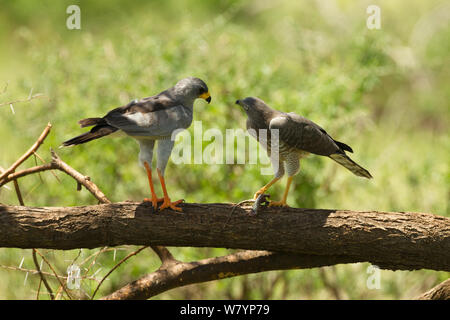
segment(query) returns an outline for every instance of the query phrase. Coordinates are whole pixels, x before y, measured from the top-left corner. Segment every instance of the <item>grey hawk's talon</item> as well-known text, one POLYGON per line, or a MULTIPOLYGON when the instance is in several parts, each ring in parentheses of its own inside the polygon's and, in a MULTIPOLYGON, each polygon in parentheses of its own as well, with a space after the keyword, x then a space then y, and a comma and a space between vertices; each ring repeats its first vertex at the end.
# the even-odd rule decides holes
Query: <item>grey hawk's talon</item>
POLYGON ((158 204, 159 202, 163 202, 164 200, 164 198, 144 198, 143 202, 148 202, 152 203, 152 205, 155 211, 156 210, 158 209, 158 204))
POLYGON ((182 212, 182 209, 176 206, 178 205, 183 202, 184 202, 184 199, 178 200, 174 202, 171 202, 170 199, 164 199, 164 201, 162 205, 160 206, 159 210, 161 211, 167 208, 169 208, 173 210, 178 212, 182 212))

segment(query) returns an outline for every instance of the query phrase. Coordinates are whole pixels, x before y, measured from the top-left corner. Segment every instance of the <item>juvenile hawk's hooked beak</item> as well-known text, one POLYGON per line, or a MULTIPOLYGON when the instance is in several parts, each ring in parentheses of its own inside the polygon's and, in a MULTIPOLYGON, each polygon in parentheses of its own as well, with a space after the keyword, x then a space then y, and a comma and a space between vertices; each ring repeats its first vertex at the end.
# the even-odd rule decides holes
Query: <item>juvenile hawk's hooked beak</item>
POLYGON ((209 92, 208 92, 201 94, 199 97, 206 100, 208 104, 211 102, 211 96, 209 92))
POLYGON ((245 110, 243 111, 247 111, 248 110, 248 106, 242 101, 244 100, 236 100, 235 104, 236 104, 240 106, 245 110))

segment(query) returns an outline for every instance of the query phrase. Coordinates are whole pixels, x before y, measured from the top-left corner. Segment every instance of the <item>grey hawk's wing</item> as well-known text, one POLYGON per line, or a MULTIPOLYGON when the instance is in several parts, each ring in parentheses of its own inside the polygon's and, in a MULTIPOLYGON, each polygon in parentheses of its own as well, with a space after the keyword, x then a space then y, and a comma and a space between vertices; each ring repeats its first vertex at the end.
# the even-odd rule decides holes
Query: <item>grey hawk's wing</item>
MULTIPOLYGON (((294 113, 284 113, 270 120, 269 129, 279 129, 279 135, 280 143, 284 143, 291 147, 304 151, 324 156, 328 156, 332 154, 341 153, 345 153, 332 138, 327 133, 324 129, 310 120, 294 113)), ((350 150, 352 149, 347 146, 350 150)))
POLYGON ((179 102, 174 99, 165 91, 157 95, 139 100, 135 100, 124 106, 111 110, 103 119, 110 125, 124 131, 128 134, 134 136, 170 136, 174 130, 183 126, 183 119, 187 116, 183 106, 179 102))

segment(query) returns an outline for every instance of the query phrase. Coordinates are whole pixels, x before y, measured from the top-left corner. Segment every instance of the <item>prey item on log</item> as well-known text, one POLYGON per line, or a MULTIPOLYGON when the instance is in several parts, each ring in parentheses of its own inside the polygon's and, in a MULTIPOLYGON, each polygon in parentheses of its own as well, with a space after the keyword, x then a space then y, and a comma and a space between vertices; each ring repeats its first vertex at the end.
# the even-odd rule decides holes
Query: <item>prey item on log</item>
POLYGON ((270 202, 267 198, 271 197, 270 196, 269 194, 260 194, 255 201, 250 212, 250 215, 256 215, 258 214, 261 207, 263 206, 267 207, 268 206, 270 202))

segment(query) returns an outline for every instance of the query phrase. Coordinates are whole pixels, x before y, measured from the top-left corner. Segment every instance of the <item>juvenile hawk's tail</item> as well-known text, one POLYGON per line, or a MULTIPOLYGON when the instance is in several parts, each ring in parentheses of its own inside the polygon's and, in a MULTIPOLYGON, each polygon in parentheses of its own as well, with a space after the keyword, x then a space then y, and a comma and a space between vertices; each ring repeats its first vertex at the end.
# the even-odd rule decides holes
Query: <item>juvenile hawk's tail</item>
POLYGON ((341 165, 345 167, 353 173, 358 176, 364 177, 370 179, 372 178, 371 174, 365 169, 352 160, 352 159, 345 154, 335 153, 337 154, 331 154, 329 157, 341 165))

